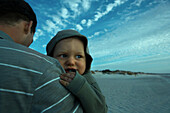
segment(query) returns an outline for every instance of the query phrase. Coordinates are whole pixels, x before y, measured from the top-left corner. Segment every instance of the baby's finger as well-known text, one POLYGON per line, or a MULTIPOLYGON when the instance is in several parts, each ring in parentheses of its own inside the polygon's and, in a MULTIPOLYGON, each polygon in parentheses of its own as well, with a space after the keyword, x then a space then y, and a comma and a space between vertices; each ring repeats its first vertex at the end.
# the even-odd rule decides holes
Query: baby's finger
POLYGON ((69 78, 73 79, 75 76, 75 72, 70 72, 68 73, 64 73, 60 75, 63 76, 67 76, 69 78))
POLYGON ((68 78, 70 77, 68 76, 61 75, 60 78, 65 81, 70 82, 72 81, 72 78, 68 78))
POLYGON ((69 78, 73 79, 75 76, 75 72, 69 72, 68 74, 69 78))
POLYGON ((68 86, 69 84, 70 83, 63 80, 60 80, 60 83, 65 86, 68 86))

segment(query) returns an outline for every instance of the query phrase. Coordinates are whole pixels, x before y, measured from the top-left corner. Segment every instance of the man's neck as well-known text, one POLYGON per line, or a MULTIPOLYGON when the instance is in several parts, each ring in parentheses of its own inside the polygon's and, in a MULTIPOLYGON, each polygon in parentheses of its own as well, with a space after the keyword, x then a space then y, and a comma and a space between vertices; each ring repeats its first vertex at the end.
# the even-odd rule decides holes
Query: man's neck
POLYGON ((17 43, 19 43, 19 34, 20 34, 17 28, 17 26, 7 25, 0 25, 0 30, 7 34, 8 35, 17 43))

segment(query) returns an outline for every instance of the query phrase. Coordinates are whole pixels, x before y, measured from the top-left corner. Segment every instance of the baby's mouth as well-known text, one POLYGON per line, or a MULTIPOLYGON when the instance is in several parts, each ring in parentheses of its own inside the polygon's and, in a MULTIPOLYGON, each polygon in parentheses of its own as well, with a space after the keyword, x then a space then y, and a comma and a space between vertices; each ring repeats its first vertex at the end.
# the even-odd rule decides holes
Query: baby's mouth
POLYGON ((65 69, 66 73, 72 72, 76 72, 76 69, 65 69))

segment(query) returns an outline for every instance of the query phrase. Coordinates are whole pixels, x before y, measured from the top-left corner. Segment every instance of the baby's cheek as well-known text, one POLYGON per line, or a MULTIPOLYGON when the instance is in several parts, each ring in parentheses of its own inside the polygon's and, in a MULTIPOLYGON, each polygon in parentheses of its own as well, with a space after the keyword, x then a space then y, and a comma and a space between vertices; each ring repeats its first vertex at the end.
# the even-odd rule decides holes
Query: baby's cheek
POLYGON ((85 68, 81 68, 79 71, 79 72, 81 75, 85 72, 85 68))
POLYGON ((59 59, 57 59, 62 67, 64 68, 64 62, 59 59))

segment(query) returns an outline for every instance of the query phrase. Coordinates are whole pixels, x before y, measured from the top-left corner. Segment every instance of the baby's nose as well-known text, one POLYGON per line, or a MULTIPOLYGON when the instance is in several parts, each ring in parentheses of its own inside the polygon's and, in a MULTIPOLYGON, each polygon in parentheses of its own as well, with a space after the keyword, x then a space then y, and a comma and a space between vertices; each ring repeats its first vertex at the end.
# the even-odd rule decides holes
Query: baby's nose
POLYGON ((67 62, 68 63, 66 64, 70 66, 75 65, 75 59, 73 57, 69 57, 71 58, 68 58, 67 62))

